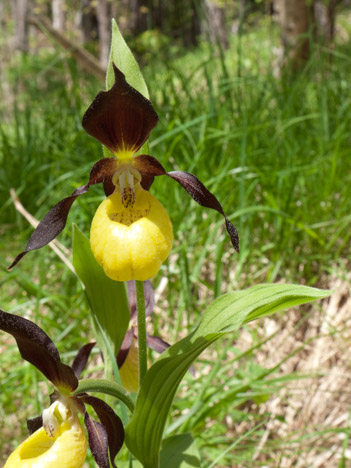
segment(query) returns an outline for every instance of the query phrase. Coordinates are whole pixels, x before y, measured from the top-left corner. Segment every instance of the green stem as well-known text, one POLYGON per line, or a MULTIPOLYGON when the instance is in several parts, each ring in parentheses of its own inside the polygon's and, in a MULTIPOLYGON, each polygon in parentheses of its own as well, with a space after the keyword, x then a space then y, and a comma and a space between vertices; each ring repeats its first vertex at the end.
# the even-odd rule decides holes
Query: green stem
POLYGON ((102 379, 83 379, 79 381, 79 386, 74 392, 76 395, 80 393, 91 392, 96 392, 101 393, 112 396, 123 402, 127 406, 129 410, 133 413, 135 407, 134 403, 129 394, 123 387, 115 383, 108 380, 102 379))
POLYGON ((139 385, 140 387, 147 370, 147 355, 146 332, 146 323, 145 304, 144 289, 144 285, 143 281, 136 281, 137 308, 138 318, 138 326, 139 366, 139 385))

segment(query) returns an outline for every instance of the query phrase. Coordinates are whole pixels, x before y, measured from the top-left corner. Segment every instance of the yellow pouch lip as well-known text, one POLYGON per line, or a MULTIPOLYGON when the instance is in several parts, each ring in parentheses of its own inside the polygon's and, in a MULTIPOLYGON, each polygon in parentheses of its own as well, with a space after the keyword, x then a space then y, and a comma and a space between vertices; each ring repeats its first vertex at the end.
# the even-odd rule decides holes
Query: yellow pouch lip
POLYGON ((5 464, 4 468, 56 468, 60 465, 60 468, 82 468, 86 457, 87 445, 85 435, 78 419, 76 417, 62 423, 54 437, 49 437, 46 433, 44 428, 42 427, 36 431, 20 444, 10 456, 5 464))

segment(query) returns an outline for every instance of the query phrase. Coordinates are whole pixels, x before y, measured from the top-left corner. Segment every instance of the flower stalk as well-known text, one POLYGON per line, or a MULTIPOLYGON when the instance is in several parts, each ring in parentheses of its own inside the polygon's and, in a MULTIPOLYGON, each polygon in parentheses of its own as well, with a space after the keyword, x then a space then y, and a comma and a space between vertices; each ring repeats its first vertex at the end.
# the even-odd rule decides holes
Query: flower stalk
POLYGON ((140 281, 136 281, 137 308, 138 334, 139 358, 139 386, 141 386, 144 377, 147 371, 147 351, 146 328, 146 322, 145 303, 144 286, 144 282, 140 281))

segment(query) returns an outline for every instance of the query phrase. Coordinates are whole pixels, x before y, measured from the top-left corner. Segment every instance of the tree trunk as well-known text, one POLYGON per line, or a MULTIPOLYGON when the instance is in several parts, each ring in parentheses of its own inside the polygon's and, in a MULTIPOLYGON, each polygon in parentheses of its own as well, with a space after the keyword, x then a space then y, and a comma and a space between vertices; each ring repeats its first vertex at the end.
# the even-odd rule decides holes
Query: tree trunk
POLYGON ((276 0, 275 9, 278 14, 278 20, 281 26, 282 38, 284 49, 284 54, 286 61, 290 62, 294 70, 301 68, 309 58, 310 54, 310 37, 312 36, 313 18, 313 1, 305 0, 276 0))
POLYGON ((52 0, 51 7, 52 5, 52 23, 54 28, 63 31, 65 26, 65 19, 64 0, 52 0))
POLYGON ((318 40, 326 45, 331 46, 334 38, 335 26, 335 12, 336 8, 337 0, 331 0, 323 1, 319 0, 315 2, 315 18, 318 40))
POLYGON ((28 52, 28 26, 26 20, 28 12, 29 2, 28 0, 13 0, 11 3, 12 15, 14 20, 15 26, 14 36, 13 43, 13 48, 24 52, 28 52))
POLYGON ((181 0, 177 0, 176 5, 177 3, 174 13, 178 20, 175 24, 179 23, 178 24, 178 32, 182 38, 183 45, 186 47, 192 47, 198 45, 198 37, 200 34, 200 23, 199 19, 198 10, 201 5, 201 1, 193 0, 189 2, 185 2, 181 0))
POLYGON ((149 12, 148 7, 148 0, 130 0, 129 4, 130 8, 131 15, 130 20, 130 28, 133 35, 137 35, 143 32, 147 29, 148 17, 149 12))
POLYGON ((206 16, 206 20, 209 37, 212 44, 217 44, 223 49, 229 49, 229 43, 227 34, 226 29, 225 18, 225 14, 224 9, 215 2, 211 0, 205 0, 206 16))
POLYGON ((80 41, 83 45, 96 39, 98 35, 98 24, 94 8, 89 0, 80 0, 80 5, 75 18, 75 24, 80 34, 80 41))
POLYGON ((108 0, 99 0, 96 5, 96 10, 98 23, 99 45, 99 56, 101 64, 106 68, 108 63, 109 57, 110 43, 111 27, 110 8, 110 4, 108 0))

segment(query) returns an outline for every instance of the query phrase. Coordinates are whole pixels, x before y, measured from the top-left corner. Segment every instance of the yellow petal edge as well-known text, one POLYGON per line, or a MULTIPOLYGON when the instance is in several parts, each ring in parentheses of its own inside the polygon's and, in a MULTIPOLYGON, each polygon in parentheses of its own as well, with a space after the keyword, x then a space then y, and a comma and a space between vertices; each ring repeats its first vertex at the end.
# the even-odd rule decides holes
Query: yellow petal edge
POLYGON ((54 437, 49 437, 46 433, 44 427, 40 428, 15 449, 8 459, 4 467, 5 468, 82 468, 86 457, 87 447, 85 435, 80 423, 75 417, 74 423, 70 420, 66 421, 61 424, 57 433, 54 437))
POLYGON ((125 389, 130 392, 137 392, 139 387, 139 355, 137 341, 133 336, 132 342, 125 360, 119 371, 120 376, 122 384, 125 389))
POLYGON ((103 268, 106 275, 110 278, 117 281, 139 280, 144 281, 153 277, 158 271, 161 265, 168 256, 173 244, 173 236, 172 225, 167 212, 160 202, 153 195, 139 187, 136 192, 135 203, 129 207, 123 206, 118 190, 103 201, 98 208, 92 222, 90 236, 91 249, 97 261, 103 268))

